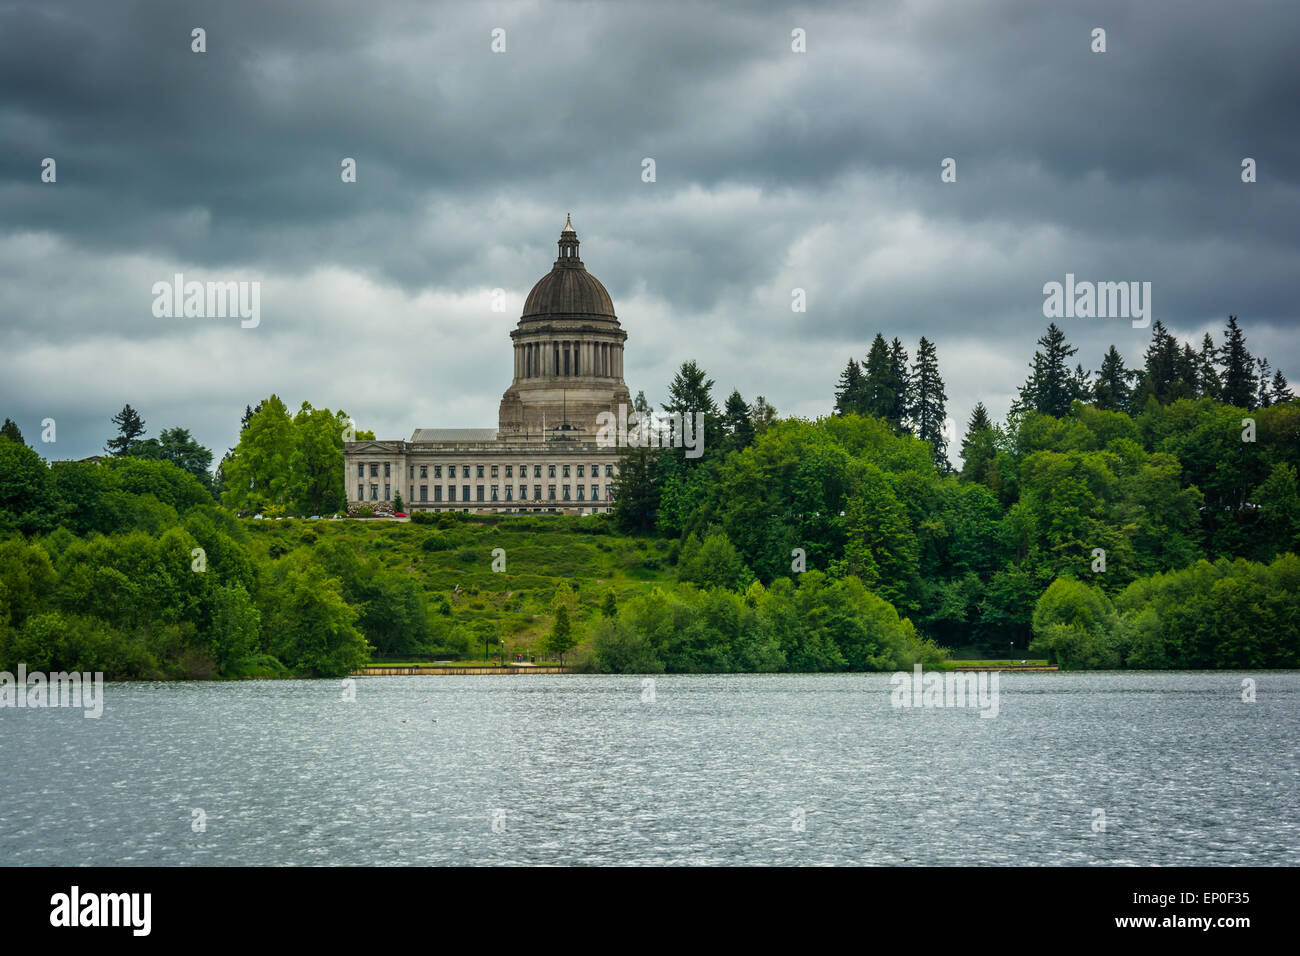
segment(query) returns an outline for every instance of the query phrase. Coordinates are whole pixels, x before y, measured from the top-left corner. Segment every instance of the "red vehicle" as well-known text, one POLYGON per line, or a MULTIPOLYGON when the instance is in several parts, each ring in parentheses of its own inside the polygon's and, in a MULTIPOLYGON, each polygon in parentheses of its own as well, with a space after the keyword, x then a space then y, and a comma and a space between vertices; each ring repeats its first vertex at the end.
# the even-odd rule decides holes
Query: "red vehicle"
POLYGON ((402 512, 397 512, 393 514, 393 517, 399 518, 403 518, 407 517, 407 514, 402 512))

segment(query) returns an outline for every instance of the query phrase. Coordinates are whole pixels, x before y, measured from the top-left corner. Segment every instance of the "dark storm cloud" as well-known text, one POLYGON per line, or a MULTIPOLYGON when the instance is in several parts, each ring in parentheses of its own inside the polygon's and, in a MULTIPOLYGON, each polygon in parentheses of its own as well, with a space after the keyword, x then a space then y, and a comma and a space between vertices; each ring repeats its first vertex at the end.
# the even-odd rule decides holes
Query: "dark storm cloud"
MULTIPOLYGON (((1300 8, 1256 3, 892 3, 825 5, 689 4, 159 3, 0 3, 0 308, 4 311, 5 413, 32 420, 59 413, 61 457, 95 452, 122 400, 144 406, 151 425, 188 424, 218 450, 232 443, 240 410, 271 390, 348 410, 386 435, 404 437, 416 425, 490 425, 510 368, 506 334, 530 284, 548 268, 564 212, 573 211, 588 265, 608 286, 629 331, 628 383, 657 397, 676 363, 698 357, 724 388, 765 394, 783 410, 813 415, 828 408, 835 375, 874 333, 936 339, 956 417, 980 399, 1002 413, 1044 324, 1041 285, 1072 272, 1081 278, 1152 281, 1156 316, 1189 339, 1239 313, 1255 350, 1294 373, 1300 108, 1293 50, 1300 8), (149 286, 179 270, 194 278, 262 279, 267 322, 257 331, 151 317, 149 286), (487 290, 507 289, 514 316, 489 311, 487 290), (58 159, 58 184, 38 182, 42 157, 58 159), (342 157, 358 160, 359 183, 339 182, 342 157), (1259 161, 1259 183, 1240 183, 1242 157, 1259 161), (208 53, 189 52, 192 27, 207 29, 208 53), (958 183, 939 183, 942 158, 957 159, 958 183), (790 52, 791 28, 807 30, 808 54, 790 52), (808 313, 790 313, 791 288, 807 290, 808 313), (507 29, 507 53, 488 51, 492 28, 507 29), (1107 53, 1088 50, 1094 26, 1107 29, 1107 53), (641 182, 641 159, 656 159, 657 183, 641 182)), ((1111 319, 1066 326, 1090 368, 1111 341, 1136 362, 1148 334, 1111 319)))

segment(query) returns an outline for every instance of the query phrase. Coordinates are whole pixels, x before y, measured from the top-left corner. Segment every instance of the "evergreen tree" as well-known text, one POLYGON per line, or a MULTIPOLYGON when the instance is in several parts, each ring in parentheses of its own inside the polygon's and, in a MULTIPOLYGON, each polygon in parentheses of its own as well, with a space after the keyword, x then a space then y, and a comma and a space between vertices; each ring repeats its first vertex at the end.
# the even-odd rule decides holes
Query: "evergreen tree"
POLYGON ((847 366, 841 375, 836 393, 835 414, 842 415, 854 413, 864 414, 868 406, 866 390, 866 382, 861 368, 854 358, 850 357, 847 366))
POLYGON ((878 332, 873 340, 863 369, 864 373, 865 412, 882 419, 889 420, 894 407, 894 394, 890 381, 890 357, 889 348, 882 335, 878 332))
POLYGON ((1093 399, 1097 408, 1108 411, 1125 412, 1129 410, 1132 391, 1130 384, 1133 373, 1125 368, 1122 357, 1113 344, 1104 357, 1093 387, 1093 399))
POLYGON ((552 630, 543 640, 542 645, 545 652, 559 657, 561 665, 566 653, 574 647, 577 642, 573 633, 568 606, 564 604, 559 604, 555 611, 555 618, 552 630))
POLYGON ((2 427, 0 427, 0 434, 19 444, 25 444, 24 440, 18 425, 6 416, 2 427))
POLYGON ((1177 377, 1178 347, 1176 340, 1171 336, 1161 321, 1157 320, 1152 325, 1152 341, 1145 353, 1143 381, 1139 390, 1144 404, 1146 395, 1153 395, 1160 404, 1168 404, 1174 391, 1177 377))
MULTIPOLYGON (((716 404, 712 396, 714 380, 707 378, 706 372, 693 360, 688 360, 681 365, 669 387, 669 400, 660 407, 666 412, 686 415, 703 414, 704 422, 704 450, 706 455, 710 449, 717 449, 721 446, 722 428, 716 404)), ((702 458, 686 459, 691 465, 699 464, 702 458)))
POLYGON ((961 445, 961 456, 963 460, 961 479, 984 483, 990 465, 996 456, 996 432, 989 418, 984 404, 980 401, 975 407, 968 422, 967 430, 961 445))
POLYGON ((920 340, 915 367, 911 375, 912 389, 912 403, 907 415, 915 425, 917 436, 932 445, 934 462, 941 471, 946 472, 950 468, 946 455, 946 438, 943 433, 946 413, 946 396, 940 375, 935 345, 922 335, 920 340))
POLYGON ((1093 397, 1091 380, 1092 372, 1084 369, 1081 363, 1077 363, 1073 375, 1072 390, 1075 397, 1084 402, 1091 402, 1093 397))
MULTIPOLYGON (((209 470, 213 456, 211 451, 194 439, 188 429, 175 427, 161 432, 155 449, 151 449, 149 454, 141 454, 140 457, 154 457, 172 462, 195 477, 210 491, 213 487, 213 479, 209 470)), ((130 453, 135 455, 144 443, 137 443, 136 449, 130 453)))
POLYGON ((1257 391, 1254 362, 1245 344, 1245 337, 1238 325, 1236 316, 1230 314, 1222 348, 1220 352, 1223 368, 1222 402, 1238 407, 1248 408, 1253 406, 1257 391))
POLYGON ((1067 360, 1077 352, 1077 348, 1070 346, 1060 328, 1052 321, 1045 334, 1036 343, 1042 348, 1036 352, 1030 365, 1031 374, 1020 390, 1020 397, 1013 407, 1019 411, 1030 409, 1060 418, 1067 414, 1074 399, 1080 397, 1078 377, 1068 367, 1067 360))
POLYGON ((724 435, 725 448, 729 451, 740 450, 753 444, 755 440, 755 429, 751 419, 752 411, 737 389, 733 389, 725 404, 722 423, 724 435))
MULTIPOLYGON (((614 497, 613 519, 623 531, 648 531, 655 527, 660 504, 661 486, 659 479, 659 449, 625 447, 621 454, 612 492, 614 497)), ((638 419, 652 411, 643 391, 639 391, 633 404, 638 419)))
POLYGON ((1198 369, 1199 361, 1197 354, 1190 345, 1185 343, 1178 355, 1175 365, 1175 381, 1171 390, 1171 401, 1183 398, 1191 399, 1196 398, 1199 393, 1198 369))
POLYGON ((1218 349, 1214 346, 1212 336, 1207 332, 1203 337, 1201 349, 1198 356, 1196 373, 1197 385, 1197 396, 1213 399, 1217 401, 1221 399, 1222 385, 1218 370, 1218 349))
POLYGON ((108 440, 106 450, 115 455, 119 456, 129 454, 145 430, 145 422, 130 405, 126 404, 120 412, 111 419, 114 424, 118 426, 118 435, 108 440))
POLYGON ((1270 389, 1273 383, 1273 376, 1269 373, 1273 371, 1273 366, 1269 365, 1267 358, 1257 358, 1254 365, 1259 371, 1259 389, 1255 400, 1260 408, 1267 408, 1273 404, 1273 396, 1270 389))
POLYGON ((1289 384, 1281 369, 1276 369, 1272 383, 1271 398, 1275 405, 1289 401, 1294 397, 1289 387, 1289 384))
POLYGON ((909 410, 912 406, 912 383, 909 372, 909 355, 899 339, 895 337, 890 346, 888 383, 892 396, 892 403, 887 420, 898 430, 904 432, 912 430, 908 427, 909 410))
POLYGON ((751 417, 754 427, 755 436, 760 435, 777 420, 777 410, 760 394, 756 399, 751 410, 751 417))

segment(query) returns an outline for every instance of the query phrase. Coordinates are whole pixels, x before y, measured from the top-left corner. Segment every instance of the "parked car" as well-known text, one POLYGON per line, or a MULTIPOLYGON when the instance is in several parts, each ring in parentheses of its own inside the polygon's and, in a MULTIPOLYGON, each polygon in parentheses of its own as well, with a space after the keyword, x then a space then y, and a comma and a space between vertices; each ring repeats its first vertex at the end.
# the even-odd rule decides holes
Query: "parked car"
POLYGON ((260 514, 255 514, 253 517, 254 520, 264 520, 264 516, 263 515, 259 513, 260 514))
POLYGON ((402 512, 397 512, 392 516, 398 518, 403 518, 407 517, 407 514, 402 512))

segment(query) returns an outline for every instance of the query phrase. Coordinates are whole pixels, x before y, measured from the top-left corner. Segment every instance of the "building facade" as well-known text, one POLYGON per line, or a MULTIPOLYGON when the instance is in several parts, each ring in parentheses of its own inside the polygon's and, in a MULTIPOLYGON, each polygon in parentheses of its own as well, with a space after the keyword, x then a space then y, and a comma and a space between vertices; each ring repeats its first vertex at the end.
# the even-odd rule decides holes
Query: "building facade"
POLYGON ((512 336, 514 377, 501 398, 497 428, 416 428, 409 440, 345 442, 344 480, 350 509, 391 507, 399 493, 407 510, 513 513, 603 514, 611 509, 619 449, 596 444, 597 416, 631 403, 623 375, 623 350, 626 337, 605 287, 587 271, 579 255, 579 240, 570 220, 565 222, 552 270, 533 286, 512 336))

